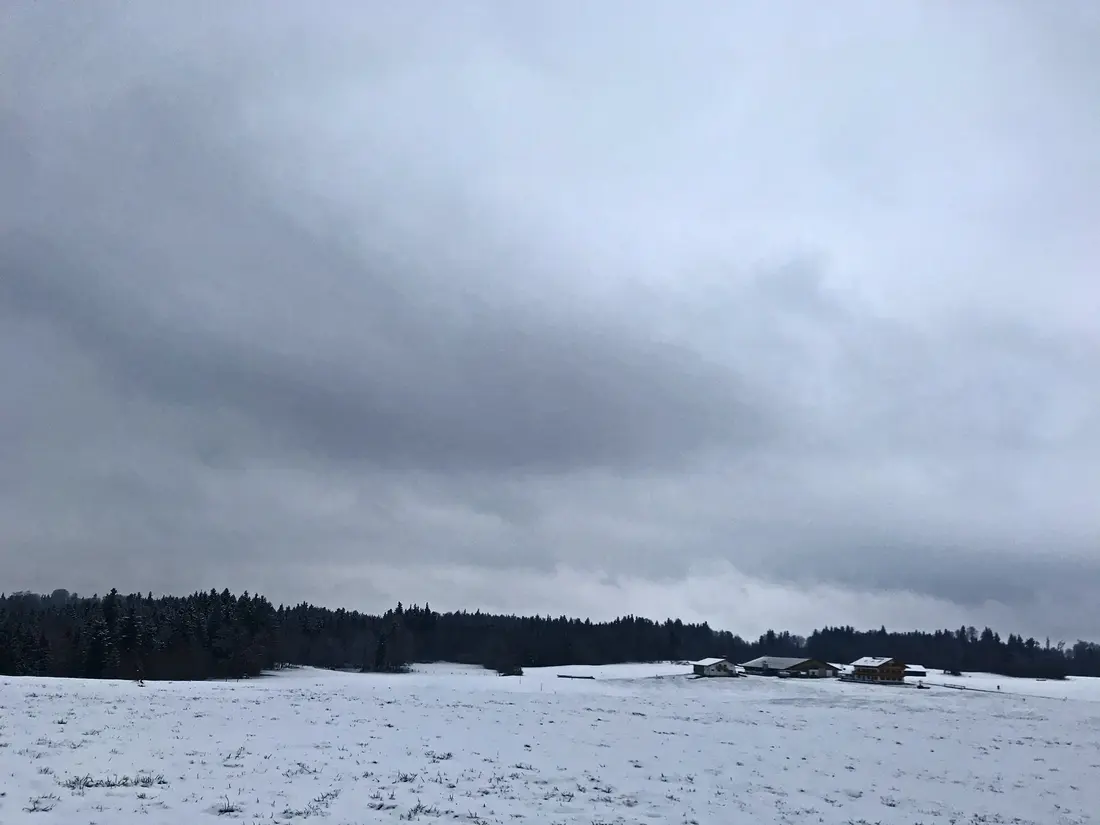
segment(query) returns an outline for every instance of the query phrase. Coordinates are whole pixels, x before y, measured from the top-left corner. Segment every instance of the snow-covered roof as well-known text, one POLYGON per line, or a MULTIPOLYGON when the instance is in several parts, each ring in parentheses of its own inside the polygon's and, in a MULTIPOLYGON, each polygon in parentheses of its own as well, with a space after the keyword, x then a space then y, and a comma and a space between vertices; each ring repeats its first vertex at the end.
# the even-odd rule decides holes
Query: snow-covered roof
POLYGON ((919 671, 926 671, 926 669, 923 665, 917 664, 913 664, 909 663, 911 664, 906 664, 906 670, 919 671))
POLYGON ((798 666, 805 662, 812 661, 811 659, 803 657, 776 657, 762 656, 747 662, 742 663, 742 667, 749 668, 762 668, 766 665, 770 670, 784 670, 798 666))
POLYGON ((701 660, 689 662, 690 665, 707 667, 727 661, 722 658, 706 658, 701 660))
POLYGON ((852 667, 869 667, 873 668, 882 666, 896 660, 892 657, 862 657, 852 663, 852 667))

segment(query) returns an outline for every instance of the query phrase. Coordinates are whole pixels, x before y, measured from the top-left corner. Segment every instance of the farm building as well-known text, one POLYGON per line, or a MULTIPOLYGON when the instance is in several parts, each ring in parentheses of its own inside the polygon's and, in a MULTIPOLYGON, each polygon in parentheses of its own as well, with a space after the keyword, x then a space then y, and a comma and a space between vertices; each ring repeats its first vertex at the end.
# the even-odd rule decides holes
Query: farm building
POLYGON ((715 677, 735 677, 739 675, 735 666, 722 658, 708 658, 697 661, 689 662, 693 669, 693 673, 698 676, 715 677))
POLYGON ((906 673, 906 664, 897 659, 889 657, 863 657, 852 663, 852 674, 846 678, 854 681, 880 683, 903 684, 906 673))
POLYGON ((905 677, 919 678, 923 678, 927 677, 927 671, 924 666, 915 664, 907 664, 905 668, 905 677))
POLYGON ((786 657, 769 657, 765 656, 752 660, 741 665, 746 674, 770 676, 804 678, 825 678, 838 676, 840 670, 829 663, 814 659, 786 657))

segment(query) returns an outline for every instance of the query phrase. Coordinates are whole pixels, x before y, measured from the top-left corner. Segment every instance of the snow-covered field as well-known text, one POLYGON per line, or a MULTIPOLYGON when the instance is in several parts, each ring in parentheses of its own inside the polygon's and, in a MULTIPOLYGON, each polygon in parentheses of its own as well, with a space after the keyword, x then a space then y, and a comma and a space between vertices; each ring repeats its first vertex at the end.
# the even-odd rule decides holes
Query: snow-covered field
POLYGON ((186 825, 208 821, 369 823, 395 821, 491 823, 822 823, 1066 825, 1100 821, 1100 680, 1037 682, 976 675, 953 679, 929 673, 928 683, 950 681, 995 692, 875 687, 829 680, 689 679, 682 665, 657 665, 529 670, 525 676, 505 678, 476 669, 437 664, 400 677, 298 670, 247 682, 149 683, 0 679, 0 823, 7 825, 168 823, 186 825), (592 680, 559 679, 560 672, 597 676, 592 680))

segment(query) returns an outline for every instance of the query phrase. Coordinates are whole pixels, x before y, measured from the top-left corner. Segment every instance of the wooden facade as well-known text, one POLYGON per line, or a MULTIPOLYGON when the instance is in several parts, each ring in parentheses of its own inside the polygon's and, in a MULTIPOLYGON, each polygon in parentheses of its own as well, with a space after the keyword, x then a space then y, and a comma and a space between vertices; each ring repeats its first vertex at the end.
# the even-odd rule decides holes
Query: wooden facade
POLYGON ((906 673, 906 664, 897 659, 886 657, 864 657, 852 663, 852 671, 849 678, 853 681, 894 684, 903 684, 906 673))

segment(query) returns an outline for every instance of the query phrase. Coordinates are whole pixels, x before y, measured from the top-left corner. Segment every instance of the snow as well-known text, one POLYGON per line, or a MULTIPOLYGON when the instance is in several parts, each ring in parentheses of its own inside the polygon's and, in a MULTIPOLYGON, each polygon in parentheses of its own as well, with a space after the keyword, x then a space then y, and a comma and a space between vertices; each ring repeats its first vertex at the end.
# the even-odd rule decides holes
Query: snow
POLYGON ((457 665, 420 666, 406 675, 368 675, 299 669, 244 682, 147 683, 0 678, 0 821, 6 825, 153 825, 223 821, 349 825, 378 822, 554 823, 854 823, 971 825, 976 822, 1057 825, 1091 822, 1100 808, 1100 680, 1032 681, 977 674, 924 680, 972 688, 919 690, 822 680, 694 680, 681 664, 532 669, 515 678, 457 665), (558 679, 559 674, 594 676, 592 680, 558 679))
POLYGON ((707 667, 727 661, 722 658, 705 658, 700 660, 688 662, 689 665, 707 667))
POLYGON ((954 677, 933 669, 927 671, 928 677, 910 680, 933 686, 949 686, 971 690, 1007 693, 1016 696, 1066 700, 1070 699, 1096 702, 1100 701, 1100 679, 1092 678, 1071 677, 1064 680, 1042 680, 1017 678, 985 673, 964 673, 960 676, 954 677))

